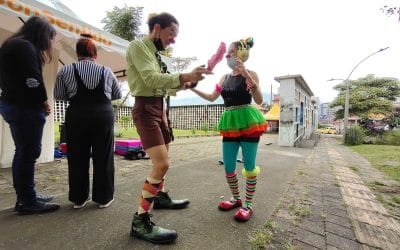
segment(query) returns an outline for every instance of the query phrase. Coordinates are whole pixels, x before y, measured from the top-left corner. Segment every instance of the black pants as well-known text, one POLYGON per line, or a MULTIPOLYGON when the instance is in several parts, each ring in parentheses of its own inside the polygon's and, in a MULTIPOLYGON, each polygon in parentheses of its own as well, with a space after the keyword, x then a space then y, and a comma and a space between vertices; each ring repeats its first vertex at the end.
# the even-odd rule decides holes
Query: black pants
POLYGON ((40 108, 28 107, 20 107, 0 100, 0 113, 9 125, 15 146, 15 152, 12 164, 13 183, 17 196, 17 203, 28 204, 34 202, 36 199, 35 185, 34 181, 35 163, 41 152, 41 143, 44 125, 46 120, 44 111, 40 108))
POLYGON ((101 204, 105 204, 113 198, 114 190, 114 117, 111 105, 94 105, 80 106, 71 104, 68 108, 66 114, 66 130, 67 152, 69 180, 69 201, 79 204, 84 202, 89 197, 89 173, 90 157, 92 157, 93 167, 92 200, 101 204))

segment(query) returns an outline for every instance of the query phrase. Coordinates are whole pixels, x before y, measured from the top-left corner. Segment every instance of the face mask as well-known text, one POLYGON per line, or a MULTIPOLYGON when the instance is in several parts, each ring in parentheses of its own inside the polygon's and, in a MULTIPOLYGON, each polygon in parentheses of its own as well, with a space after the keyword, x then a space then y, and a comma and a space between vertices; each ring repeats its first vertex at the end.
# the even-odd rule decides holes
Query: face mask
POLYGON ((158 38, 154 40, 154 44, 158 52, 159 51, 163 51, 164 49, 162 42, 160 38, 158 38))
POLYGON ((233 70, 235 68, 236 64, 236 59, 233 57, 229 57, 231 58, 227 58, 227 65, 233 70))

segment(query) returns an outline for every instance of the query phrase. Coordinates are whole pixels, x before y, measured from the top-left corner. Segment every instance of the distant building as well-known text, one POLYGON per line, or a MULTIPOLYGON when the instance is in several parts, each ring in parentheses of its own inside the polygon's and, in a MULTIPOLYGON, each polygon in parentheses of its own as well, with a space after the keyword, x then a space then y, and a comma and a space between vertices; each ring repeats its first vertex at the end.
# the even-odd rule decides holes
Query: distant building
POLYGON ((337 107, 333 108, 330 107, 330 103, 321 103, 319 106, 319 123, 322 124, 331 124, 335 121, 336 117, 336 114, 337 110, 341 109, 341 107, 337 107))
POLYGON ((301 75, 289 75, 285 76, 275 77, 274 79, 280 83, 278 91, 280 98, 280 103, 279 138, 278 142, 280 146, 296 146, 304 139, 309 139, 313 134, 317 128, 318 124, 318 98, 314 97, 313 93, 301 75))

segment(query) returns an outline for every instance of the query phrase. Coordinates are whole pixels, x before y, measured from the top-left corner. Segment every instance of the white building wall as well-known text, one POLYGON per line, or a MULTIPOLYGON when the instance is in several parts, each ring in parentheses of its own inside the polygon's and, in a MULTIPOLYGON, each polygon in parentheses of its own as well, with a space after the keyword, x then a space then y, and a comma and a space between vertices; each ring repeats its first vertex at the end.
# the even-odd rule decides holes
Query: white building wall
POLYGON ((311 98, 313 94, 304 80, 301 75, 288 76, 276 77, 275 79, 280 82, 280 86, 278 90, 280 97, 280 112, 279 135, 278 145, 283 146, 294 146, 302 140, 310 138, 317 127, 318 123, 316 119, 318 112, 318 105, 315 105, 311 98))
POLYGON ((295 121, 294 105, 295 93, 295 83, 294 79, 285 79, 287 80, 282 80, 278 91, 280 98, 280 110, 279 133, 279 137, 278 144, 281 146, 294 146, 294 127, 293 125, 295 121))

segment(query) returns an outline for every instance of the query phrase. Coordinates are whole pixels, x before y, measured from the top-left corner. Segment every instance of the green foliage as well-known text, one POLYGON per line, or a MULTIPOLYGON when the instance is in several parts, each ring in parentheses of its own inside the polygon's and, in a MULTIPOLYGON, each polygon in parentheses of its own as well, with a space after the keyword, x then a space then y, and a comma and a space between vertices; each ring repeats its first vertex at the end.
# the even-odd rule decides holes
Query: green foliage
POLYGON ((122 126, 123 127, 126 129, 128 128, 132 120, 132 116, 126 115, 128 116, 121 116, 119 120, 119 122, 122 126))
POLYGON ((333 125, 325 124, 318 124, 318 129, 322 129, 325 128, 330 127, 333 125))
POLYGON ((390 128, 394 128, 398 127, 399 129, 400 125, 400 112, 396 112, 387 117, 387 122, 390 128))
MULTIPOLYGON (((373 75, 365 76, 367 77, 349 81, 349 115, 356 115, 362 118, 369 118, 371 115, 382 114, 386 116, 393 114, 394 101, 396 97, 400 95, 400 80, 393 78, 377 78, 373 75)), ((345 81, 334 87, 339 93, 330 106, 332 107, 341 107, 336 113, 336 118, 339 119, 343 118, 344 114, 345 93, 346 87, 345 81)))
POLYGON ((55 144, 59 144, 60 142, 60 123, 56 122, 54 122, 54 140, 55 144))
POLYGON ((119 8, 116 6, 110 11, 106 11, 106 17, 102 19, 101 23, 105 24, 103 28, 104 30, 109 32, 126 40, 131 41, 135 39, 140 33, 140 28, 143 11, 143 7, 128 7, 126 4, 123 8, 119 8))
MULTIPOLYGON (((173 131, 175 138, 183 137, 196 136, 216 135, 218 135, 218 133, 211 131, 205 132, 201 130, 197 130, 194 128, 189 130, 173 129, 173 131)), ((139 138, 139 136, 135 127, 131 128, 124 129, 119 132, 119 136, 117 136, 115 137, 128 139, 131 138, 139 138)))
POLYGON ((218 128, 218 124, 214 124, 212 127, 212 131, 219 131, 218 128))
POLYGON ((171 67, 168 69, 172 72, 181 72, 185 70, 189 67, 191 63, 198 60, 197 57, 174 57, 173 55, 173 51, 172 47, 167 47, 165 50, 160 52, 164 57, 163 60, 165 60, 171 67))
POLYGON ((249 242, 253 250, 254 249, 262 249, 266 247, 271 241, 273 237, 272 236, 271 232, 261 229, 257 229, 259 230, 256 230, 249 235, 249 242))
POLYGON ((391 5, 392 6, 385 5, 381 8, 381 12, 387 15, 388 16, 396 15, 400 21, 400 8, 399 6, 395 6, 391 5))
POLYGON ((207 123, 204 123, 201 128, 201 130, 205 132, 206 134, 208 132, 209 128, 207 123))
POLYGON ((176 72, 181 72, 188 68, 191 63, 198 60, 196 57, 183 57, 185 58, 177 57, 173 57, 171 58, 172 62, 173 71, 176 72))
POLYGON ((364 133, 361 127, 357 126, 353 126, 346 130, 344 139, 344 143, 347 145, 359 145, 363 143, 364 139, 364 133))
POLYGON ((400 146, 400 131, 398 128, 397 130, 387 131, 383 136, 383 141, 385 145, 393 145, 400 146))

